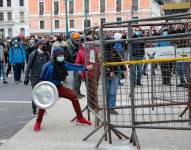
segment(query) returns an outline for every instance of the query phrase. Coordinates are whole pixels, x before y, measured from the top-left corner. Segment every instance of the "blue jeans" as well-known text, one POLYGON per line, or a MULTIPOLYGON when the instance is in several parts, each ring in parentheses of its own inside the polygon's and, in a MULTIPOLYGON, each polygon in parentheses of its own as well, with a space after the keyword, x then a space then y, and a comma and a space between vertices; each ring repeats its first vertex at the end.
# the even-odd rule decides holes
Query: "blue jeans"
POLYGON ((189 75, 189 71, 188 73, 189 69, 188 71, 189 63, 190 62, 177 62, 176 65, 176 70, 181 83, 184 83, 188 81, 189 75))
POLYGON ((15 82, 16 81, 20 81, 21 77, 21 73, 22 67, 23 69, 22 63, 18 63, 13 65, 14 77, 15 82))
POLYGON ((6 64, 4 62, 1 67, 1 71, 4 82, 6 79, 6 64))
POLYGON ((108 100, 110 109, 111 108, 116 106, 116 97, 119 84, 120 76, 121 75, 116 75, 116 76, 112 78, 108 78, 107 81, 107 86, 108 84, 107 88, 108 86, 107 90, 108 88, 108 94, 107 96, 108 100))
MULTIPOLYGON (((133 66, 133 76, 134 84, 141 83, 142 70, 142 66, 144 65, 140 64, 136 64, 134 65, 133 66)), ((133 57, 133 60, 143 60, 143 57, 133 57)))

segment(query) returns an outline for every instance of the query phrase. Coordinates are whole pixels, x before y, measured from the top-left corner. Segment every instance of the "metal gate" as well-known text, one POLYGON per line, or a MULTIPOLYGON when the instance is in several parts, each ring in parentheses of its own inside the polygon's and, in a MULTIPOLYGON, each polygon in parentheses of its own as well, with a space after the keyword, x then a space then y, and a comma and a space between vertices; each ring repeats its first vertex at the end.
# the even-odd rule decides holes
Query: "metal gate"
POLYGON ((103 139, 109 138, 109 143, 112 143, 111 131, 120 139, 124 137, 129 140, 140 149, 140 146, 136 132, 136 128, 158 129, 191 130, 190 122, 191 120, 191 83, 190 72, 191 50, 191 29, 190 25, 191 13, 185 14, 181 14, 156 18, 140 19, 120 22, 108 23, 103 24, 100 28, 96 27, 87 29, 89 34, 86 34, 85 48, 86 64, 93 64, 95 69, 91 72, 87 72, 86 76, 88 96, 88 104, 87 108, 96 116, 96 128, 82 140, 86 140, 103 126, 105 130, 103 134, 96 145, 97 148, 103 139), (132 133, 124 133, 118 128, 131 128, 132 133), (126 28, 126 36, 118 34, 124 30, 126 28), (98 28, 99 39, 94 40, 98 28), (156 33, 151 32, 158 29, 161 29, 156 33), (118 30, 118 33, 110 32, 118 30), (130 134, 129 138, 126 134, 130 134))

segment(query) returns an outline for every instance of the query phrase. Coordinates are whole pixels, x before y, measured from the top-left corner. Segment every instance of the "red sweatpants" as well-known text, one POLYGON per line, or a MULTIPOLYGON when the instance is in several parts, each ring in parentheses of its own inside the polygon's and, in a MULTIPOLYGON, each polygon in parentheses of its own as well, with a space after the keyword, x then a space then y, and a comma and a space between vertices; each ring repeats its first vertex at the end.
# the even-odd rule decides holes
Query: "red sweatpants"
MULTIPOLYGON (((83 117, 82 114, 80 105, 77 97, 74 91, 70 89, 65 87, 64 85, 61 85, 57 87, 59 95, 59 97, 62 97, 68 99, 72 101, 72 104, 76 114, 77 118, 79 118, 83 117)), ((37 120, 37 122, 41 123, 44 115, 45 109, 39 109, 37 120)))

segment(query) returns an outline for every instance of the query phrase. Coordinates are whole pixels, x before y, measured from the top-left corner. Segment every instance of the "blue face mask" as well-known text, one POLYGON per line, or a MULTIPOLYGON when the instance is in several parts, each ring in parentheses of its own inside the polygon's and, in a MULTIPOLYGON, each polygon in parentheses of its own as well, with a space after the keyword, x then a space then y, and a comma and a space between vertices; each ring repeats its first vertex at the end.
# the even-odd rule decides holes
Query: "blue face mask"
POLYGON ((163 32, 163 35, 166 36, 168 35, 168 32, 164 31, 166 32, 163 32))
POLYGON ((64 62, 64 58, 65 60, 64 56, 60 56, 56 57, 56 60, 59 62, 64 62))
POLYGON ((15 42, 14 47, 18 47, 18 44, 16 43, 15 42))
POLYGON ((135 35, 140 36, 141 35, 141 31, 137 31, 136 30, 135 35))

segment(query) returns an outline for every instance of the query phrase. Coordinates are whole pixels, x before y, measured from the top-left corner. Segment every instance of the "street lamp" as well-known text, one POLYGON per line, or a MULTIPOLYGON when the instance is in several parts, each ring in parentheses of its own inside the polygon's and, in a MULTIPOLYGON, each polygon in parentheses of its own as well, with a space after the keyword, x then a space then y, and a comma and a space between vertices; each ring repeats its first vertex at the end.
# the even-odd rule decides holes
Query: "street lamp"
POLYGON ((65 0, 65 14, 66 28, 66 34, 67 36, 69 32, 68 27, 68 4, 67 6, 68 0, 65 0))

